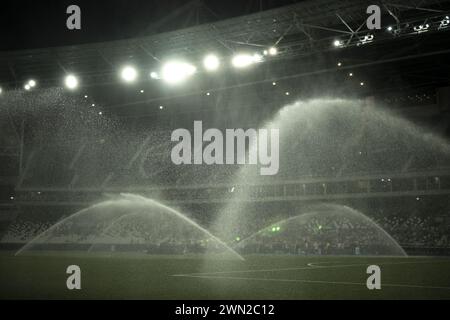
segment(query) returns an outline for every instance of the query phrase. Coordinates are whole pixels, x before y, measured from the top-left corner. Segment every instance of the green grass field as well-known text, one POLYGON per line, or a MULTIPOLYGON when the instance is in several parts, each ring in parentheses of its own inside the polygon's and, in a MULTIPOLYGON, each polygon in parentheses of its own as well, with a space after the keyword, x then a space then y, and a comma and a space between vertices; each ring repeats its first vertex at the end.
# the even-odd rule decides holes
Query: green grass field
POLYGON ((120 254, 108 255, 91 255, 81 254, 65 255, 48 253, 31 256, 14 256, 10 253, 0 253, 0 298, 5 299, 193 299, 450 299, 450 258, 431 258, 411 257, 407 258, 367 257, 309 257, 287 256, 247 256, 245 261, 205 260, 200 257, 179 257, 120 254), (382 290, 368 290, 366 286, 366 268, 373 263, 381 267, 382 290), (70 291, 66 287, 66 267, 73 264, 81 267, 81 290, 70 291))

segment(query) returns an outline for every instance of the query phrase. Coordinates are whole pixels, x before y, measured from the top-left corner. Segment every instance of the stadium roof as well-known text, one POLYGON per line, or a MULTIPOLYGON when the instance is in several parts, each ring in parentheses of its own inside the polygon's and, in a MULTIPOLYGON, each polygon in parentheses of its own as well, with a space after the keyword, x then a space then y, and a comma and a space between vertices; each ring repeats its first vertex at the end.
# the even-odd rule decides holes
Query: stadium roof
MULTIPOLYGON (((39 77, 41 85, 53 85, 60 81, 63 72, 74 72, 83 77, 85 85, 112 82, 120 65, 130 60, 142 67, 150 68, 158 64, 168 56, 181 56, 199 60, 206 52, 216 51, 231 55, 236 50, 246 48, 259 49, 275 45, 284 53, 277 58, 282 59, 322 52, 333 49, 330 41, 338 35, 346 39, 356 39, 367 32, 365 24, 367 6, 378 2, 363 0, 346 0, 340 1, 316 0, 302 2, 283 7, 234 18, 149 36, 124 40, 81 45, 17 51, 2 52, 0 56, 0 83, 5 87, 21 87, 25 79, 31 76, 39 77)), ((450 7, 448 2, 436 0, 416 1, 399 0, 392 3, 385 1, 379 4, 383 7, 384 19, 397 23, 402 28, 413 22, 421 23, 425 19, 440 18, 450 7)), ((379 39, 395 40, 384 34, 379 39)), ((348 45, 355 45, 354 40, 349 40, 348 45)), ((410 34, 406 30, 404 35, 410 34)))

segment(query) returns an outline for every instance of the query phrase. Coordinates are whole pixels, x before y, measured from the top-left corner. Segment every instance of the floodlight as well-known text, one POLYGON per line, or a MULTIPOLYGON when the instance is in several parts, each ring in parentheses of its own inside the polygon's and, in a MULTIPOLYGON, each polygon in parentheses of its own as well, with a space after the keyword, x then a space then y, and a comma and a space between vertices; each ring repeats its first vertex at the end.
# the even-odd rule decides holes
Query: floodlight
POLYGON ((203 62, 205 69, 207 69, 209 71, 214 71, 218 69, 220 65, 220 61, 218 57, 216 55, 210 54, 205 57, 203 62))
POLYGON ((248 55, 250 54, 238 54, 233 57, 232 62, 233 66, 237 68, 244 68, 250 66, 250 65, 255 63, 260 62, 264 59, 263 58, 260 54, 248 55))
POLYGON ((65 85, 68 89, 72 90, 77 88, 78 86, 78 80, 76 76, 71 74, 65 77, 65 85))
POLYGON ((177 84, 184 81, 191 76, 196 73, 196 67, 188 63, 184 62, 177 61, 173 61, 165 64, 162 69, 162 79, 170 84, 177 84))
POLYGON ((135 68, 131 66, 126 66, 122 68, 121 75, 122 79, 126 82, 134 82, 137 78, 137 72, 135 68))

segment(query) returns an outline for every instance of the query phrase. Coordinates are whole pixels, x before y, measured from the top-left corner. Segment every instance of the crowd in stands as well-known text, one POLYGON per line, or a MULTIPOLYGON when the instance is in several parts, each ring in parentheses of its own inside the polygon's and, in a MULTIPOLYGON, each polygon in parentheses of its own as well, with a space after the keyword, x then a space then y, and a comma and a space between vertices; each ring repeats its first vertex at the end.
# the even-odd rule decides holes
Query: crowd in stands
MULTIPOLYGON (((373 224, 366 221, 341 217, 317 215, 307 219, 293 219, 282 222, 285 217, 278 215, 262 215, 260 219, 251 219, 236 226, 235 236, 227 241, 231 246, 244 253, 322 254, 391 254, 392 244, 387 236, 373 224)), ((219 250, 221 246, 217 242, 189 224, 171 219, 150 219, 140 216, 131 216, 112 223, 108 220, 90 224, 85 221, 81 223, 68 220, 52 230, 51 237, 46 236, 41 239, 41 243, 83 244, 85 249, 102 249, 113 250, 123 247, 136 247, 151 253, 185 253, 202 252, 213 247, 219 250)), ((450 247, 450 225, 440 217, 422 217, 414 215, 407 217, 392 215, 372 219, 403 247, 450 247)), ((19 217, 10 224, 2 236, 1 243, 12 243, 25 244, 65 217, 54 220, 27 219, 27 215, 19 217)))
POLYGON ((408 217, 396 216, 385 216, 377 220, 378 224, 391 235, 393 235, 396 240, 403 245, 408 246, 418 246, 431 247, 435 246, 440 247, 446 247, 450 246, 450 225, 441 219, 434 219, 431 217, 426 217, 412 216, 408 217))

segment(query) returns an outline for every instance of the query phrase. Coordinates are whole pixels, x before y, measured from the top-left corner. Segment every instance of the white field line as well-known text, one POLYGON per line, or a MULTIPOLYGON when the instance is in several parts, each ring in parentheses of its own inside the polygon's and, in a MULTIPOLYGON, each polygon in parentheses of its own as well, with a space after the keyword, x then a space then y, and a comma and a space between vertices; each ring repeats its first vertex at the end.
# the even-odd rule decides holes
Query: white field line
MULTIPOLYGON (((366 283, 349 282, 329 281, 313 280, 291 279, 262 278, 253 278, 239 277, 225 276, 203 275, 174 275, 176 276, 193 278, 214 279, 236 280, 257 281, 283 282, 292 282, 305 283, 322 284, 347 285, 362 286, 366 287, 366 283)), ((415 285, 397 284, 382 284, 382 287, 399 287, 412 288, 431 289, 435 289, 450 290, 450 287, 430 286, 415 285)))
MULTIPOLYGON (((321 262, 309 263, 308 262, 307 267, 285 268, 271 269, 247 270, 238 270, 204 273, 178 274, 171 276, 178 277, 198 278, 207 279, 217 279, 236 280, 259 281, 284 282, 312 283, 321 284, 349 285, 366 286, 366 283, 332 281, 313 280, 295 279, 260 278, 239 277, 233 276, 226 276, 226 274, 255 273, 265 272, 290 271, 303 270, 326 269, 367 266, 371 264, 369 263, 332 265, 328 266, 322 266, 318 265, 321 262)), ((434 289, 450 290, 450 287, 436 286, 411 285, 405 284, 381 284, 385 287, 400 287, 411 288, 434 289)), ((404 261, 402 262, 392 262, 378 263, 379 266, 386 265, 419 264, 440 263, 447 263, 450 261, 404 261)))
MULTIPOLYGON (((224 274, 249 273, 270 272, 285 271, 308 270, 328 268, 344 268, 349 267, 368 266, 372 264, 370 263, 346 264, 339 264, 328 266, 321 266, 316 263, 308 263, 306 267, 276 268, 278 269, 263 269, 241 270, 236 270, 215 272, 199 273, 181 274, 171 275, 174 276, 190 276, 194 275, 199 276, 217 275, 224 274)), ((392 262, 378 263, 379 266, 386 265, 414 264, 429 264, 433 261, 407 261, 409 262, 392 262)), ((438 262, 434 260, 433 263, 437 263, 450 262, 450 261, 442 261, 438 262)))

